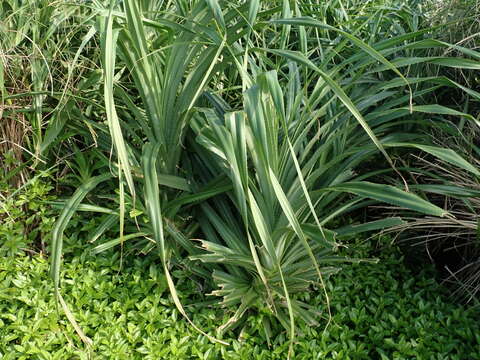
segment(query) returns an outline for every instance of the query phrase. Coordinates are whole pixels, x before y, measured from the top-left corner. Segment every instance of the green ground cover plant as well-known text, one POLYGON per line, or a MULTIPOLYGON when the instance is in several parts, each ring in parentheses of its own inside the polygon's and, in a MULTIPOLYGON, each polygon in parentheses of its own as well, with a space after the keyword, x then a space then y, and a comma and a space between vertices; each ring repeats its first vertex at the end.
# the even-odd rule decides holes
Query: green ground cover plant
MULTIPOLYGON (((68 359, 72 358, 115 359, 285 359, 288 352, 288 335, 282 327, 274 326, 268 339, 265 333, 263 318, 271 316, 268 312, 253 314, 235 331, 223 337, 230 345, 214 344, 191 328, 182 318, 169 295, 165 277, 159 269, 157 256, 152 255, 126 259, 123 268, 119 268, 119 255, 111 250, 93 258, 87 250, 83 253, 77 253, 65 264, 62 275, 65 280, 65 298, 86 335, 94 341, 90 351, 81 343, 67 319, 57 312, 47 258, 38 255, 30 256, 4 257, 0 265, 0 353, 3 359, 68 359)), ((415 274, 406 268, 398 251, 391 251, 377 264, 362 264, 347 266, 337 275, 326 281, 331 297, 332 323, 324 333, 322 327, 300 326, 294 349, 296 359, 479 359, 480 333, 478 322, 470 321, 478 316, 478 308, 466 308, 450 303, 446 294, 433 279, 428 270, 415 274)), ((198 287, 202 285, 187 278, 176 278, 178 294, 194 321, 213 336, 225 319, 225 314, 212 304, 211 297, 199 296, 198 287)), ((326 308, 322 294, 309 292, 299 294, 298 298, 319 309, 326 308)))
POLYGON ((44 172, 29 180, 26 184, 19 188, 13 188, 10 183, 6 178, 5 174, 0 175, 0 191, 1 195, 0 200, 0 257, 13 257, 18 254, 22 254, 26 251, 36 252, 41 250, 44 254, 51 241, 51 233, 54 225, 57 212, 52 209, 48 203, 56 198, 53 194, 53 185, 51 179, 51 174, 44 172))

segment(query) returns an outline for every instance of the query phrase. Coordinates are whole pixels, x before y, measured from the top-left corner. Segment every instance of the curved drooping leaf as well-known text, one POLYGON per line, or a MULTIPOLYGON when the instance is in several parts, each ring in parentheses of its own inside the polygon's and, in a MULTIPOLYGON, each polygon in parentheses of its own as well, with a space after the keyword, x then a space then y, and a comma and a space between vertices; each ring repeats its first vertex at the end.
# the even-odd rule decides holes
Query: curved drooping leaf
POLYGON ((328 188, 332 190, 349 192, 360 196, 369 198, 390 204, 422 213, 442 217, 448 215, 448 212, 412 193, 406 192, 390 185, 373 183, 364 181, 359 181, 357 182, 347 182, 328 188))
POLYGON ((52 259, 51 272, 54 282, 56 293, 59 289, 61 259, 63 248, 63 233, 71 218, 78 209, 82 201, 88 193, 102 182, 112 178, 112 175, 109 173, 91 178, 79 187, 72 196, 65 204, 62 212, 56 222, 52 234, 52 259))

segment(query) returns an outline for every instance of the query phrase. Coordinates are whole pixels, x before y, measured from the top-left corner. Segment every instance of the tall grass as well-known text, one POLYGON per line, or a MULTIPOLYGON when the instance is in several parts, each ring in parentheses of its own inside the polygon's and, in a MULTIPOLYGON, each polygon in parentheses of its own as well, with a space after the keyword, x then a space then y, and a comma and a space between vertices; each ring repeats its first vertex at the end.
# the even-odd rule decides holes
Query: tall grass
POLYGON ((408 221, 391 229, 398 234, 400 240, 408 245, 417 245, 414 249, 423 248, 434 264, 438 266, 442 279, 451 287, 453 296, 460 301, 472 302, 477 297, 480 290, 478 239, 478 203, 479 190, 478 179, 480 175, 479 164, 479 150, 475 143, 478 133, 477 125, 467 123, 458 125, 451 121, 443 119, 437 119, 438 123, 433 126, 430 142, 461 154, 465 160, 461 163, 453 163, 443 159, 433 159, 421 153, 409 161, 411 167, 415 169, 418 184, 414 186, 416 190, 427 194, 432 201, 450 212, 454 217, 442 219, 426 216, 404 216, 408 221))
POLYGON ((10 167, 3 163, 8 179, 20 186, 28 180, 30 171, 36 168, 46 169, 56 163, 57 156, 66 155, 57 149, 63 141, 72 137, 72 127, 77 127, 73 134, 81 134, 91 138, 92 129, 81 129, 89 115, 88 105, 78 93, 87 87, 91 90, 86 78, 92 75, 91 69, 95 64, 95 51, 86 47, 93 34, 86 25, 92 20, 92 13, 86 8, 72 3, 45 1, 20 1, 12 0, 2 2, 0 9, 0 30, 2 34, 0 41, 0 133, 2 137, 0 141, 2 152, 11 154, 19 166, 10 167), (50 153, 51 148, 56 148, 54 153, 50 153), (88 52, 89 57, 84 55, 88 52))

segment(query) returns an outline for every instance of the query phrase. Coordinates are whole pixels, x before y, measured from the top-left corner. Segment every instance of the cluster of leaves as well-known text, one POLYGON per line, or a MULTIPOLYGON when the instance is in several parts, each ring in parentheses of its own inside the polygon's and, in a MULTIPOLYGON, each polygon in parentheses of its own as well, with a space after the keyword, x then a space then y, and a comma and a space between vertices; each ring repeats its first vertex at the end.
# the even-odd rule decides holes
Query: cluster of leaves
POLYGON ((22 253, 27 248, 45 251, 46 246, 51 240, 51 233, 55 219, 55 212, 48 203, 56 197, 52 195, 53 186, 49 174, 45 172, 37 175, 20 188, 13 189, 5 178, 1 178, 0 183, 0 228, 0 256, 11 255, 22 253))
MULTIPOLYGON (((48 261, 42 256, 5 257, 0 266, 0 356, 4 359, 64 359, 68 358, 129 359, 152 359, 187 358, 210 359, 285 359, 288 351, 287 335, 282 327, 272 327, 272 337, 265 335, 262 313, 250 316, 243 327, 223 338, 229 345, 214 344, 193 330, 182 318, 168 293, 165 276, 159 272, 156 256, 150 256, 127 259, 124 268, 119 268, 118 253, 109 252, 93 258, 86 255, 73 257, 64 267, 65 297, 86 335, 93 340, 93 346, 87 349, 76 337, 73 329, 63 315, 59 316, 53 295, 53 286, 48 275, 48 261)), ((428 273, 414 274, 405 268, 396 250, 378 264, 361 264, 348 267, 337 276, 326 282, 332 296, 333 321, 329 328, 302 326, 294 348, 296 359, 412 359, 479 359, 480 325, 471 319, 478 317, 478 308, 466 308, 450 303, 428 273)), ((199 295, 197 283, 187 279, 176 279, 179 296, 192 315, 192 319, 210 334, 215 334, 217 328, 225 320, 216 307, 208 306, 210 300, 199 295)), ((325 306, 323 297, 310 293, 304 293, 298 296, 318 309, 325 306)))

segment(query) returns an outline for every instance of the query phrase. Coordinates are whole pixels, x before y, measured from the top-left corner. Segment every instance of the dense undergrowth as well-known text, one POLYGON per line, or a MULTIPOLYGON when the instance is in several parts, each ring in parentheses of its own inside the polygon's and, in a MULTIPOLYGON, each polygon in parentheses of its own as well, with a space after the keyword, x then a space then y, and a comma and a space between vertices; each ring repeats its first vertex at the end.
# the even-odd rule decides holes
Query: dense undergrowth
MULTIPOLYGON (((158 258, 152 255, 127 258, 120 269, 118 252, 109 252, 93 258, 86 248, 83 253, 78 251, 65 265, 62 273, 65 283, 65 298, 86 335, 92 339, 94 345, 88 350, 79 340, 67 319, 57 312, 52 283, 48 273, 48 260, 41 255, 6 257, 0 265, 0 353, 3 359, 64 359, 77 358, 114 359, 285 359, 288 352, 286 333, 276 326, 267 338, 262 318, 271 316, 267 313, 252 313, 238 329, 223 337, 230 345, 212 344, 209 340, 192 329, 182 318, 169 295, 165 277, 158 269, 158 258)), ((467 308, 452 304, 445 291, 435 281, 429 268, 415 274, 406 268, 398 250, 389 250, 378 264, 361 264, 346 266, 341 273, 329 280, 327 285, 332 301, 333 323, 324 331, 324 323, 318 327, 301 326, 294 347, 296 359, 479 359, 480 331, 478 321, 471 321, 479 316, 478 307, 467 308)), ((198 296, 200 284, 179 274, 176 280, 180 298, 196 323, 212 335, 225 320, 223 312, 215 307, 211 297, 198 296)), ((301 295, 315 309, 322 311, 325 305, 321 295, 315 292, 301 295)), ((363 248, 361 252, 368 255, 371 250, 363 248)))
POLYGON ((475 358, 478 341, 475 306, 467 310, 454 302, 476 304, 480 287, 478 257, 479 101, 478 2, 453 1, 333 0, 324 2, 290 1, 144 0, 65 2, 8 0, 0 3, 0 159, 0 277, 4 288, 0 348, 6 358, 89 356, 111 358, 151 357, 248 358, 357 358, 475 358), (353 245, 378 230, 389 230, 389 242, 413 245, 421 263, 433 261, 441 272, 406 270, 396 249, 382 248, 379 265, 363 261, 372 254, 353 245), (439 274, 455 287, 449 300, 431 279, 439 274), (450 254, 456 263, 442 263, 450 254))
MULTIPOLYGON (((25 233, 23 227, 32 217, 43 216, 51 220, 54 211, 46 201, 52 201, 50 180, 42 178, 27 185, 18 197, 25 210, 17 214, 13 222, 4 221, 0 226, 0 232, 6 241, 2 243, 2 260, 0 264, 0 354, 3 359, 172 359, 286 359, 289 349, 287 335, 279 324, 266 328, 265 321, 273 316, 267 311, 250 311, 236 329, 222 336, 230 345, 213 344, 184 321, 169 294, 165 275, 161 272, 158 257, 153 252, 146 255, 122 255, 113 249, 94 255, 95 244, 87 245, 81 240, 95 229, 99 220, 83 216, 74 221, 65 242, 65 264, 62 270, 65 299, 86 336, 93 341, 89 348, 81 341, 63 312, 59 312, 49 271, 49 262, 34 232, 25 233)), ((356 236, 349 248, 341 250, 343 255, 379 260, 341 266, 343 270, 326 281, 331 301, 332 320, 328 328, 325 316, 316 327, 300 325, 294 347, 294 359, 480 359, 480 325, 474 319, 480 315, 478 306, 464 307, 454 301, 449 292, 435 281, 435 270, 429 266, 412 270, 407 267, 398 248, 386 248, 393 238, 389 236, 370 238, 356 236)), ((228 320, 228 314, 218 307, 214 297, 205 295, 204 284, 189 271, 176 270, 172 273, 181 300, 194 322, 212 336, 218 335, 218 328, 228 320)), ((314 311, 325 314, 325 300, 319 291, 298 294, 298 299, 309 304, 314 311)), ((51 222, 44 220, 43 231, 51 230, 51 222)))

